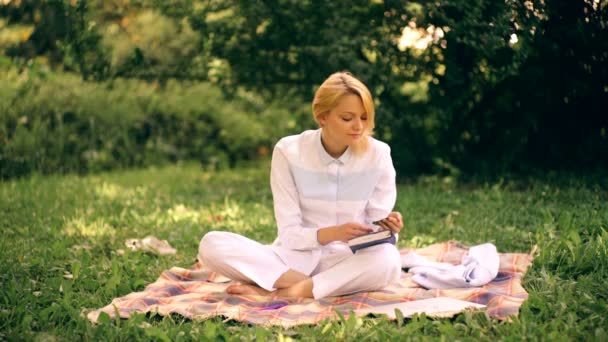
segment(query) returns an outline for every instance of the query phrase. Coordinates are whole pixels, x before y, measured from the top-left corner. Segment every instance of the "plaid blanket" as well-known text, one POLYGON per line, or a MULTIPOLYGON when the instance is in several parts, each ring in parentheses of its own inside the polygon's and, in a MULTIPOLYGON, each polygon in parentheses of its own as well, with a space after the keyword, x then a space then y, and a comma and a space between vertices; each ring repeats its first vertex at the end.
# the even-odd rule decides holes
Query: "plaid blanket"
MULTIPOLYGON (((156 313, 160 315, 178 314, 191 319, 204 319, 215 316, 222 316, 249 324, 292 326, 302 324, 314 324, 325 319, 336 319, 336 309, 346 316, 352 311, 377 306, 436 297, 449 297, 486 305, 486 315, 502 320, 518 314, 519 308, 529 295, 521 285, 522 276, 532 261, 532 255, 519 253, 501 253, 499 272, 494 280, 482 287, 473 288, 437 289, 428 290, 412 282, 410 273, 402 272, 400 282, 377 292, 368 292, 336 297, 330 297, 318 300, 294 297, 289 298, 249 295, 229 295, 224 291, 230 281, 221 275, 208 270, 202 265, 198 264, 190 269, 175 267, 162 273, 158 279, 140 292, 135 292, 113 300, 112 303, 100 309, 89 312, 87 316, 92 322, 96 322, 103 311, 114 319, 116 311, 122 318, 127 318, 133 313, 156 313)), ((458 264, 469 248, 454 241, 449 241, 414 250, 415 252, 434 261, 458 264)), ((401 249, 400 254, 406 254, 410 249, 401 249)))

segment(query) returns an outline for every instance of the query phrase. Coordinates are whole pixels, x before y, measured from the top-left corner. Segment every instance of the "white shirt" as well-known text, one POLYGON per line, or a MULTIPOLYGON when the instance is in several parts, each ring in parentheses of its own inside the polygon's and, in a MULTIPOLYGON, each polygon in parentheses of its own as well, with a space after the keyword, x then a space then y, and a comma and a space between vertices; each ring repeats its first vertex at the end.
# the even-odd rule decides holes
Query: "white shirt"
POLYGON ((390 154, 390 148, 387 144, 369 137, 368 149, 360 155, 354 155, 349 147, 337 160, 330 156, 321 144, 321 129, 306 131, 300 134, 283 138, 276 144, 273 152, 271 168, 271 185, 273 196, 275 217, 278 228, 278 237, 272 246, 275 251, 288 266, 308 275, 313 271, 320 259, 323 249, 345 248, 346 244, 342 242, 333 242, 322 247, 317 238, 317 231, 321 228, 352 222, 367 224, 386 217, 393 209, 396 198, 395 172, 390 154))

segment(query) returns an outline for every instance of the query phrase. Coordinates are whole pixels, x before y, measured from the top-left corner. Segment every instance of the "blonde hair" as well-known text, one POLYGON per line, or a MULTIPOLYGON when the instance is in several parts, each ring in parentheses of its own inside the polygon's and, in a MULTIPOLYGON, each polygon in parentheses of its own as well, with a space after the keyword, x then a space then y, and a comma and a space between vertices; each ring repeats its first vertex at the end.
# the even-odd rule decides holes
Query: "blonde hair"
POLYGON ((319 124, 319 118, 328 114, 332 109, 336 107, 340 99, 344 96, 350 94, 357 95, 361 100, 367 116, 366 125, 363 136, 356 145, 351 146, 353 152, 358 153, 364 152, 367 149, 368 141, 367 137, 373 134, 375 114, 373 99, 370 92, 366 86, 349 72, 336 72, 328 77, 321 85, 316 92, 312 104, 312 109, 314 120, 319 124))

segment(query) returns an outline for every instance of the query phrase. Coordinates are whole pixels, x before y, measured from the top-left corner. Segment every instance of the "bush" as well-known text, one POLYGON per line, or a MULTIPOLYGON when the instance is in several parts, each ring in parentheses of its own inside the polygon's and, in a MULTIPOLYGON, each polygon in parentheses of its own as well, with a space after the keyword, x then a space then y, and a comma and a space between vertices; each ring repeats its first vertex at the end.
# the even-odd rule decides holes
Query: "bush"
POLYGON ((85 172, 127 167, 155 165, 182 160, 198 160, 206 168, 224 167, 268 154, 275 140, 293 130, 300 130, 297 117, 303 117, 304 109, 296 106, 298 116, 276 104, 266 105, 255 95, 240 92, 230 100, 226 100, 222 92, 208 83, 179 82, 171 80, 165 84, 119 79, 102 83, 84 82, 77 75, 48 73, 31 66, 20 74, 13 69, 5 71, 0 80, 0 141, 0 178, 11 178, 35 172, 46 173, 85 172))

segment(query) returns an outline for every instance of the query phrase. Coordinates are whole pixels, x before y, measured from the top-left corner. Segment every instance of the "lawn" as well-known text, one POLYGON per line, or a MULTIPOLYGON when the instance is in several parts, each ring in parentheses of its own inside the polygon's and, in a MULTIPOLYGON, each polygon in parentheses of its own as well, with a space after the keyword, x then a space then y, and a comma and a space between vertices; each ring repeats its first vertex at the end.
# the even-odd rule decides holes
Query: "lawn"
POLYGON ((400 247, 418 247, 453 238, 469 245, 492 241, 500 252, 528 252, 537 244, 539 253, 522 282, 530 295, 519 315, 510 322, 495 321, 480 313, 466 313, 451 319, 435 319, 419 316, 398 323, 379 318, 326 321, 316 326, 264 329, 217 318, 205 321, 190 321, 177 316, 165 317, 136 315, 127 320, 91 325, 82 314, 86 310, 105 306, 115 297, 142 289, 170 266, 189 267, 194 263, 200 238, 210 230, 230 230, 267 243, 275 236, 267 163, 227 171, 207 172, 192 164, 80 176, 37 176, 0 183, 0 289, 0 340, 120 340, 143 339, 175 340, 330 339, 353 340, 456 339, 505 340, 537 339, 548 340, 608 340, 608 187, 585 178, 553 177, 549 180, 522 180, 491 183, 460 183, 450 178, 422 177, 399 185, 397 209, 403 212, 406 225, 399 242, 400 247), (178 250, 176 256, 158 257, 128 250, 123 243, 130 238, 141 238, 151 234, 168 241, 178 250))

